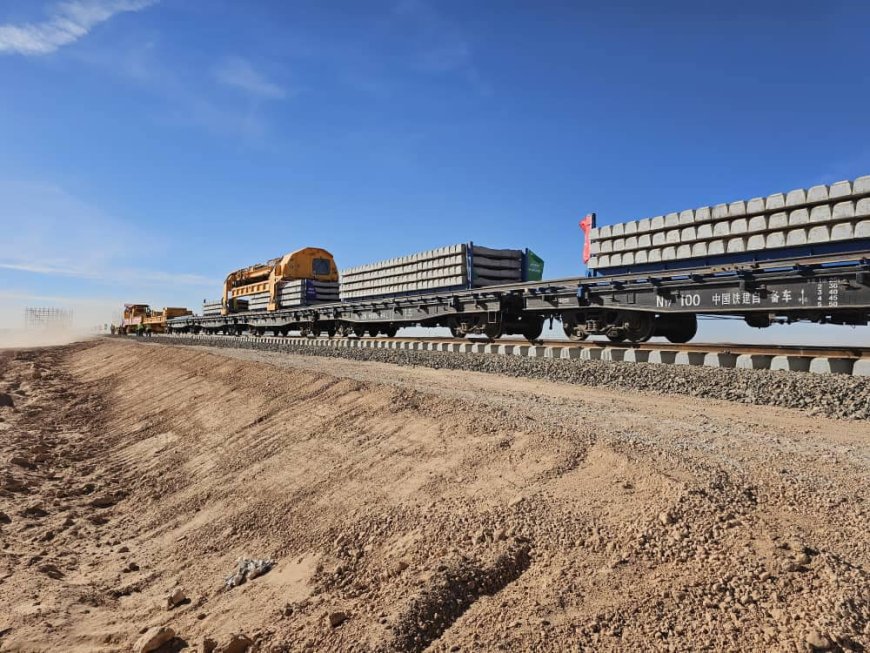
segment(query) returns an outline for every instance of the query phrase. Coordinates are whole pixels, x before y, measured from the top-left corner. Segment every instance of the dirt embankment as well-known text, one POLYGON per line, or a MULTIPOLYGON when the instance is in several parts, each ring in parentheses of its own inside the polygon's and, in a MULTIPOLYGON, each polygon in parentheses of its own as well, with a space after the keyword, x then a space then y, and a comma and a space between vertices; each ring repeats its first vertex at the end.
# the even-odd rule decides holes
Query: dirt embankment
POLYGON ((0 489, 0 651, 127 651, 148 627, 169 625, 177 635, 167 651, 243 633, 260 651, 685 650, 862 650, 870 645, 870 542, 866 493, 870 459, 870 427, 776 409, 610 391, 455 371, 400 368, 386 364, 239 352, 228 354, 131 342, 102 342, 57 349, 0 353, 0 450, 5 464, 0 489), (228 590, 224 583, 241 558, 275 560, 270 572, 228 590))

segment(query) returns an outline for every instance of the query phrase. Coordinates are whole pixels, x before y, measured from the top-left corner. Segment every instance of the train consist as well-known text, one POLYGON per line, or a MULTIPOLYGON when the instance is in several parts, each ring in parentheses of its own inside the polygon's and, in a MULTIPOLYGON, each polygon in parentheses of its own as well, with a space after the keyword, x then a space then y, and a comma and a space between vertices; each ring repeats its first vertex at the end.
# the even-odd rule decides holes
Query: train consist
POLYGON ((580 222, 585 235, 584 256, 590 276, 542 281, 543 261, 528 249, 507 250, 460 244, 336 272, 334 258, 324 249, 306 248, 267 263, 238 270, 228 275, 221 301, 207 302, 202 316, 183 316, 167 320, 166 331, 227 334, 324 335, 393 335, 404 326, 448 327, 455 338, 477 333, 493 340, 509 333, 539 339, 546 321, 560 320, 568 338, 578 340, 600 334, 615 342, 642 342, 657 336, 682 344, 696 335, 698 315, 739 318, 755 328, 800 321, 867 326, 870 315, 870 175, 853 180, 598 227, 593 213, 580 222))
POLYGON ((148 304, 125 304, 120 324, 113 327, 113 332, 122 335, 137 333, 151 333, 162 334, 171 331, 167 326, 169 320, 181 317, 193 317, 193 313, 186 308, 176 307, 166 307, 161 310, 153 309, 148 304))

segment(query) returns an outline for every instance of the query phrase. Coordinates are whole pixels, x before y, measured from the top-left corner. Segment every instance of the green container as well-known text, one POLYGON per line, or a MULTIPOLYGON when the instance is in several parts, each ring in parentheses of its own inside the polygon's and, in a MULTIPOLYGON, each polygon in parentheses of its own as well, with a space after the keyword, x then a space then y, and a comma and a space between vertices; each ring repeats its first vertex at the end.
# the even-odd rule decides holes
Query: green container
POLYGON ((544 264, 544 260, 529 249, 526 249, 524 260, 524 280, 529 281, 539 281, 543 279, 544 264))

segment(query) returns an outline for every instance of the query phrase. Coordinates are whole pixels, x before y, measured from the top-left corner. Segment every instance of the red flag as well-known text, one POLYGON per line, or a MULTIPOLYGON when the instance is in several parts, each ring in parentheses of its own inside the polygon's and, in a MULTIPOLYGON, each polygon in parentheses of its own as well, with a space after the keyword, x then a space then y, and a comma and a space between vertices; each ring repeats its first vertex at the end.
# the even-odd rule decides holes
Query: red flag
POLYGON ((585 216, 585 218, 578 224, 584 233, 583 262, 587 264, 590 257, 590 243, 589 232, 595 225, 595 214, 593 213, 585 216))

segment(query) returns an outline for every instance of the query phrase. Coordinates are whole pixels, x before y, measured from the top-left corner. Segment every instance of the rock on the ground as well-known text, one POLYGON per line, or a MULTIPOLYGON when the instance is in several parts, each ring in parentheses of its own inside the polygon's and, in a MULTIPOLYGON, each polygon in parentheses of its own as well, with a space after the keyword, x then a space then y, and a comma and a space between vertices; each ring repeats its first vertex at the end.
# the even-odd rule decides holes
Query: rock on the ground
POLYGON ((345 622, 349 617, 345 612, 339 611, 335 611, 328 613, 327 618, 330 627, 335 628, 339 626, 345 622))
POLYGON ((187 597, 182 587, 176 587, 170 591, 166 597, 166 608, 170 610, 183 603, 187 598, 187 597))
POLYGON ((815 651, 826 651, 830 649, 832 645, 829 639, 817 631, 811 631, 806 638, 806 643, 815 651))
POLYGON ((274 567, 275 563, 273 560, 240 558, 237 562, 236 571, 225 579, 225 585, 228 590, 244 583, 249 580, 252 580, 268 572, 274 567))
POLYGON ((155 626, 147 630, 135 643, 133 649, 133 653, 149 653, 155 651, 164 644, 172 640, 175 636, 175 632, 171 627, 165 626, 155 626))
POLYGON ((213 649, 214 653, 245 653, 253 645, 253 641, 248 637, 242 634, 231 633, 217 647, 213 649))

